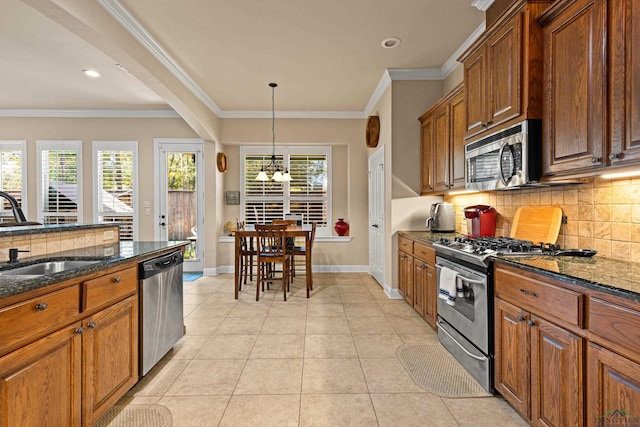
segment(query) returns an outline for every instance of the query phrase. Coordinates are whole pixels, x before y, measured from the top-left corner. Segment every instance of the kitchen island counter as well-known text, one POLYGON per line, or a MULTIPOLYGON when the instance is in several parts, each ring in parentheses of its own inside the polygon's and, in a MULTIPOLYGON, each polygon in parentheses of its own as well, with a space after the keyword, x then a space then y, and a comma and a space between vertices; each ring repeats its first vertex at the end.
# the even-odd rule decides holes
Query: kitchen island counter
POLYGON ((0 274, 10 269, 40 262, 63 260, 98 260, 99 262, 82 268, 72 269, 53 274, 38 277, 28 276, 0 276, 0 300, 42 288, 71 279, 128 263, 148 259, 158 254, 167 252, 173 249, 181 249, 189 243, 185 241, 121 241, 116 243, 94 246, 55 253, 37 257, 25 258, 19 263, 12 265, 5 263, 0 264, 0 274))

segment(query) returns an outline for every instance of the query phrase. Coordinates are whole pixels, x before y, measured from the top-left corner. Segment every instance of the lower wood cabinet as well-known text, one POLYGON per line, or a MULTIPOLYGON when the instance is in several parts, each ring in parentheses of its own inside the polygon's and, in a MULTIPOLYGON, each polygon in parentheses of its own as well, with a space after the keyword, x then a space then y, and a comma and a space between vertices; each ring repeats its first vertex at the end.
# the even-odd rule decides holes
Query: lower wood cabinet
POLYGON ((437 324, 437 289, 435 263, 435 250, 423 242, 417 242, 402 236, 398 240, 399 247, 398 258, 398 291, 410 305, 416 310, 425 321, 435 329, 437 324))
POLYGON ((83 356, 82 360, 84 393, 85 397, 83 406, 85 425, 90 426, 111 407, 138 381, 138 296, 132 296, 110 307, 99 312, 83 321, 83 356))
POLYGON ((588 372, 587 395, 587 425, 596 427, 613 425, 628 426, 640 424, 640 364, 632 361, 594 343, 590 343, 587 349, 587 364, 588 372))
POLYGON ((584 339, 513 305, 500 299, 496 300, 495 387, 519 412, 531 420, 535 425, 546 426, 584 426, 583 418, 584 339))
POLYGON ((108 271, 101 277, 89 276, 90 280, 76 282, 65 288, 0 308, 0 336, 10 337, 11 341, 0 346, 0 427, 33 426, 73 426, 90 427, 138 381, 138 328, 137 263, 128 268, 108 271), (81 313, 80 304, 85 308, 81 313))
POLYGON ((0 358, 0 426, 5 427, 28 426, 65 426, 76 427, 81 426, 81 389, 82 385, 81 370, 81 323, 77 322, 51 334, 0 358))

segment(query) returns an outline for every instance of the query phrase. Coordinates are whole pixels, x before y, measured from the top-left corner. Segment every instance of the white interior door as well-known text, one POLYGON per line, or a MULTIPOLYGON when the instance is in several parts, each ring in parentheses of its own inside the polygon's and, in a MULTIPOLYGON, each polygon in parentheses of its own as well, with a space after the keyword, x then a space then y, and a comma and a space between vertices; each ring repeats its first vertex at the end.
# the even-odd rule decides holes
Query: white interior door
POLYGON ((369 208, 369 273, 384 287, 385 267, 385 249, 384 240, 385 236, 384 215, 385 196, 384 179, 384 146, 382 146, 369 157, 368 166, 369 208))
POLYGON ((204 204, 203 171, 203 145, 200 139, 155 139, 155 153, 158 175, 156 181, 156 201, 155 212, 157 213, 155 231, 155 240, 189 241, 184 256, 184 272, 202 272, 204 264, 204 250, 203 238, 204 234, 203 209, 204 204))

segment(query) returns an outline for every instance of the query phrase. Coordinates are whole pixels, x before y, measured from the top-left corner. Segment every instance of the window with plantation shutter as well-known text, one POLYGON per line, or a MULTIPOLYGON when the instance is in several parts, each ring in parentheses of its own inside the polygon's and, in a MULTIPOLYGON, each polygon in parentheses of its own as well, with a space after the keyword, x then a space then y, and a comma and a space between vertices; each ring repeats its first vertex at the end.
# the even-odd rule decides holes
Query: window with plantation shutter
POLYGON ((289 170, 292 179, 288 182, 260 181, 255 179, 262 166, 271 162, 271 147, 241 147, 242 168, 241 197, 241 219, 247 223, 267 223, 274 219, 282 219, 285 214, 293 214, 302 215, 304 224, 317 223, 317 235, 329 235, 331 222, 330 213, 330 165, 331 151, 330 147, 281 147, 276 150, 276 161, 281 167, 289 170))
MULTIPOLYGON (((18 202, 25 215, 27 215, 27 210, 25 205, 26 197, 26 141, 0 141, 0 191, 4 191, 14 197, 18 202)), ((5 199, 0 197, 0 222, 14 222, 15 218, 10 203, 5 199)))
POLYGON ((81 141, 38 141, 38 166, 39 170, 38 193, 38 211, 39 221, 46 224, 82 223, 82 198, 81 171, 81 141))
POLYGON ((119 228, 120 240, 137 240, 137 177, 136 173, 137 157, 137 141, 93 141, 94 183, 94 222, 104 223, 108 222, 118 224, 119 228))

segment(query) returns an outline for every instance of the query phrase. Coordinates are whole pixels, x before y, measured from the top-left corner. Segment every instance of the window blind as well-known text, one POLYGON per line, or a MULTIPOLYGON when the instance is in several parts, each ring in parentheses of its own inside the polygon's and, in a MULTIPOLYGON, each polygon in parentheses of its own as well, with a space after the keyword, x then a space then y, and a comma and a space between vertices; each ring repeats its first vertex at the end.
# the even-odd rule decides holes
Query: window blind
POLYGON ((120 231, 120 240, 134 240, 134 234, 134 154, 132 150, 121 150, 99 149, 96 151, 97 177, 97 182, 95 190, 97 194, 95 207, 98 221, 118 224, 120 231))
POLYGON ((78 183, 79 170, 78 161, 78 150, 68 149, 42 149, 41 154, 41 187, 40 202, 42 219, 45 224, 79 223, 78 208, 81 201, 78 183))

